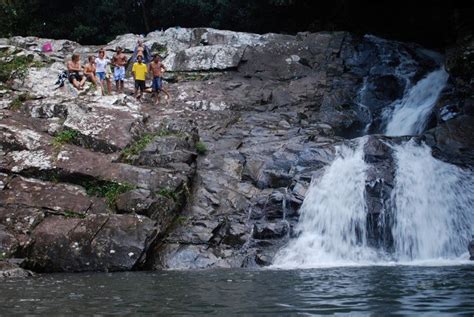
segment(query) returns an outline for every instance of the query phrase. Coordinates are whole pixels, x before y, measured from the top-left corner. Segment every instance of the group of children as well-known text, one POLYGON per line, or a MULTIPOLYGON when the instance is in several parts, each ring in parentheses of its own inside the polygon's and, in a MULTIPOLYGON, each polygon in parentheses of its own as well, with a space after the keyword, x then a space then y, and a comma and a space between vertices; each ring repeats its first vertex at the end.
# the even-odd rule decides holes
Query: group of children
MULTIPOLYGON (((115 80, 117 93, 123 93, 126 68, 128 61, 127 57, 123 52, 122 48, 117 47, 116 51, 111 60, 106 57, 104 49, 100 49, 98 53, 98 57, 88 56, 88 62, 82 67, 80 61, 80 56, 77 54, 73 54, 71 60, 67 62, 68 79, 73 86, 78 90, 82 90, 87 79, 95 85, 101 87, 103 95, 106 87, 109 95, 112 90, 110 76, 115 80), (109 70, 112 65, 113 73, 109 70)), ((151 74, 152 82, 151 90, 157 105, 160 101, 160 92, 164 91, 166 100, 170 97, 169 93, 164 89, 163 84, 162 75, 166 68, 161 62, 159 55, 154 55, 151 60, 149 51, 147 47, 143 45, 142 41, 138 41, 137 46, 131 59, 133 63, 132 72, 135 83, 135 96, 139 101, 145 91, 150 91, 146 87, 146 80, 149 74, 151 74)))

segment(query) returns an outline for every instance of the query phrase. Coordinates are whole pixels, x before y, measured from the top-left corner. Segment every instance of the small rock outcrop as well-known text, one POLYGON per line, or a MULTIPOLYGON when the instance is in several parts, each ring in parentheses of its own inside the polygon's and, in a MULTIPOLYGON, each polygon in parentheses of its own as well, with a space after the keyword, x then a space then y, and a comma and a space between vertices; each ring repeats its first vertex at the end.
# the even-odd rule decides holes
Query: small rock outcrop
POLYGON ((30 277, 34 275, 31 271, 27 270, 21 268, 15 264, 0 260, 0 279, 5 278, 23 278, 30 277))

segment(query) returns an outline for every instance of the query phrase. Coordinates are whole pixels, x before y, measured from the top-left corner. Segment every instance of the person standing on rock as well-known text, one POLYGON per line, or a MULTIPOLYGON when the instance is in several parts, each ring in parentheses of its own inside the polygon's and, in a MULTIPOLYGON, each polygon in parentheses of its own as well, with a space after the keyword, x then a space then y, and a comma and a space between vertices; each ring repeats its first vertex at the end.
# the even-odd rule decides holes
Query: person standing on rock
POLYGON ((96 75, 96 65, 94 55, 93 57, 92 55, 88 57, 88 62, 84 67, 84 74, 88 80, 92 82, 95 85, 93 86, 97 86, 98 80, 97 76, 96 75))
POLYGON ((145 90, 146 76, 148 71, 147 70, 147 65, 142 62, 143 58, 140 54, 138 57, 137 55, 137 62, 133 64, 132 71, 133 76, 135 80, 135 97, 139 100, 141 99, 142 95, 145 90))
POLYGON ((151 59, 151 54, 149 48, 145 45, 144 45, 142 40, 138 40, 137 42, 137 46, 135 48, 132 58, 133 63, 137 62, 137 58, 138 56, 142 56, 142 62, 146 64, 150 63, 151 59))
POLYGON ((117 92, 119 93, 123 93, 124 91, 125 70, 125 66, 127 62, 127 59, 121 47, 117 47, 116 50, 116 55, 115 53, 112 59, 112 63, 114 66, 114 79, 116 83, 117 92))
POLYGON ((73 86, 78 90, 82 90, 86 80, 86 77, 82 75, 82 67, 80 61, 80 56, 77 54, 73 54, 71 58, 71 61, 68 61, 67 66, 68 75, 68 79, 73 86))
POLYGON ((110 94, 112 89, 111 85, 111 81, 109 77, 108 79, 107 73, 107 69, 110 62, 110 61, 105 55, 105 51, 103 48, 98 51, 98 56, 95 60, 96 66, 96 73, 101 86, 102 91, 102 95, 105 95, 104 88, 104 81, 106 82, 107 88, 107 93, 110 94))
POLYGON ((163 84, 162 74, 165 70, 166 72, 166 67, 161 63, 159 55, 154 55, 153 61, 150 63, 149 68, 149 72, 152 74, 153 78, 152 85, 152 89, 153 95, 155 99, 155 104, 158 105, 160 101, 160 97, 159 95, 162 90, 166 95, 165 99, 169 99, 170 97, 169 93, 164 89, 163 84))

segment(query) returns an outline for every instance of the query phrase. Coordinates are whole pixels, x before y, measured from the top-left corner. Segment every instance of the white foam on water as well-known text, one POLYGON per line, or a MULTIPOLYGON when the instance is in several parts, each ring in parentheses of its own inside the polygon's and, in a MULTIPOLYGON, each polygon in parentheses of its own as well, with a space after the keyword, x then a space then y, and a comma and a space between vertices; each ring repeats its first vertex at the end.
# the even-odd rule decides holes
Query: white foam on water
POLYGON ((299 236, 290 241, 288 245, 277 253, 272 268, 289 269, 381 265, 438 266, 469 264, 469 256, 466 252, 468 243, 474 228, 474 178, 471 172, 433 158, 429 146, 411 141, 393 147, 397 166, 395 178, 395 187, 392 193, 394 224, 391 229, 394 240, 394 252, 389 254, 368 245, 366 238, 366 224, 367 208, 364 195, 367 165, 363 159, 363 149, 364 139, 360 139, 355 150, 343 145, 340 149, 338 157, 327 169, 321 179, 313 181, 301 208, 301 214, 297 229, 299 236))
POLYGON ((319 180, 314 180, 308 191, 300 212, 300 218, 297 229, 299 237, 291 241, 287 248, 282 249, 277 255, 274 261, 274 267, 293 267, 297 268, 327 265, 333 266, 366 261, 372 262, 377 260, 377 251, 367 247, 366 234, 366 218, 367 208, 364 195, 365 187, 365 173, 367 166, 363 158, 363 145, 366 139, 360 139, 355 149, 345 145, 339 147, 337 157, 319 180))

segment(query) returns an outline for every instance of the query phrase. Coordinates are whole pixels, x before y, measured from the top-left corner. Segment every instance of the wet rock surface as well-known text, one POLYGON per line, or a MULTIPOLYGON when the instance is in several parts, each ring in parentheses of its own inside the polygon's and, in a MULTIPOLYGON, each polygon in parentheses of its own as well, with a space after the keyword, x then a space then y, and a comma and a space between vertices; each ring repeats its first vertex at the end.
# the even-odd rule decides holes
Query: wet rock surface
POLYGON ((34 275, 33 272, 21 268, 17 265, 13 263, 0 260, 0 279, 5 278, 23 278, 30 277, 34 275))
MULTIPOLYGON (((276 251, 288 241, 299 218, 298 210, 311 183, 336 156, 336 147, 348 138, 383 130, 383 110, 400 97, 408 85, 392 75, 406 58, 416 61, 413 72, 406 75, 407 80, 416 81, 435 68, 437 56, 429 56, 418 46, 386 41, 370 37, 361 38, 344 32, 301 33, 295 36, 271 34, 259 35, 200 28, 188 29, 177 28, 148 34, 143 40, 153 51, 161 53, 169 71, 164 74, 172 99, 155 106, 148 94, 140 104, 131 96, 132 80, 125 80, 126 93, 103 97, 93 89, 78 93, 67 83, 63 88, 54 89, 57 75, 65 68, 63 62, 74 50, 84 57, 96 51, 98 47, 85 47, 69 41, 53 41, 54 52, 48 55, 41 53, 39 47, 47 40, 17 37, 0 41, 0 50, 12 55, 28 54, 39 63, 20 78, 13 78, 2 84, 0 111, 0 255, 25 258, 22 266, 40 272, 67 271, 116 271, 142 269, 193 269, 215 267, 247 267, 270 265, 276 251)), ((390 236, 376 227, 393 186, 393 160, 388 138, 372 135, 366 144, 365 159, 370 165, 366 187, 373 244, 390 244, 390 236)), ((425 138, 437 154, 455 163, 471 164, 472 121, 467 99, 460 95, 458 85, 445 100, 464 102, 462 115, 434 123, 425 138)), ((109 54, 118 45, 130 54, 138 37, 128 33, 105 46, 109 54)))

